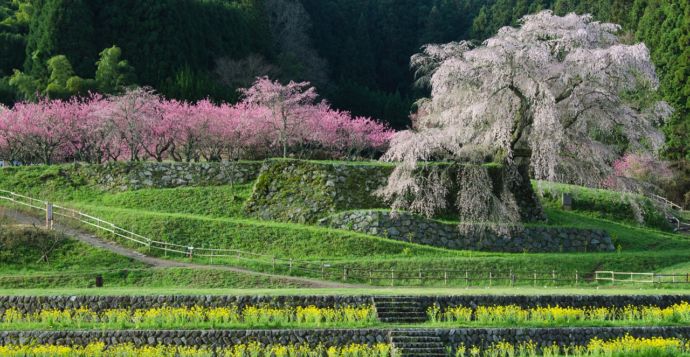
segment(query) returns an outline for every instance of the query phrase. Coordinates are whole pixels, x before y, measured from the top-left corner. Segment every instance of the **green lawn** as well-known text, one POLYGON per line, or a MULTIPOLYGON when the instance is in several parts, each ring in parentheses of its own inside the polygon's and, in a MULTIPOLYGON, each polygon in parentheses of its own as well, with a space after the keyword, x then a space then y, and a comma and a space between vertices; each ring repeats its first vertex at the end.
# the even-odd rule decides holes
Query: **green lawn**
MULTIPOLYGON (((153 239, 198 247, 217 247, 238 249, 282 258, 315 262, 307 270, 294 268, 291 272, 284 263, 274 268, 270 258, 257 261, 231 259, 194 259, 198 263, 240 265, 260 271, 340 280, 347 268, 349 282, 390 286, 390 269, 398 274, 393 284, 465 287, 464 271, 468 271, 473 285, 508 284, 508 280, 496 280, 496 276, 508 277, 509 271, 518 276, 517 286, 554 285, 548 278, 555 269, 559 279, 589 278, 595 270, 648 272, 671 270, 678 273, 689 269, 690 237, 639 224, 625 216, 626 202, 619 193, 557 184, 546 185, 544 202, 548 220, 547 225, 602 229, 609 232, 618 251, 614 253, 519 253, 515 254, 449 250, 396 241, 352 232, 307 225, 264 221, 246 217, 242 207, 252 191, 252 185, 150 189, 121 192, 104 192, 73 177, 66 177, 55 167, 29 167, 1 172, 0 187, 69 205, 153 239), (562 191, 574 192, 579 203, 575 211, 562 211, 554 198, 562 191), (536 271, 543 280, 535 283, 530 279, 536 271), (426 272, 422 282, 417 276, 420 270, 426 272), (326 265, 323 276, 320 268, 322 261, 326 265), (493 280, 489 281, 488 272, 493 274, 493 280), (443 278, 444 272, 449 272, 448 279, 443 278)), ((224 285, 215 285, 212 279, 195 279, 190 273, 172 272, 130 273, 132 284, 166 287, 177 279, 202 286, 259 287, 262 282, 255 284, 234 276, 218 278, 224 285)), ((45 267, 47 272, 58 267, 45 267)))
MULTIPOLYGON (((79 288, 95 286, 95 276, 102 275, 106 287, 124 287, 128 286, 165 287, 183 286, 205 288, 231 287, 236 288, 273 287, 296 287, 303 285, 280 279, 218 270, 198 270, 179 268, 152 268, 140 262, 67 238, 57 245, 45 262, 40 251, 33 247, 23 246, 10 249, 0 249, 0 289, 45 288, 79 288)), ((36 239, 47 239, 46 232, 31 227, 15 226, 12 222, 3 217, 0 221, 0 247, 9 239, 13 239, 36 231, 36 239)))
POLYGON ((572 209, 580 214, 598 218, 603 218, 636 225, 641 223, 646 226, 669 231, 671 227, 665 218, 664 214, 647 198, 638 194, 619 192, 544 181, 533 181, 533 187, 544 203, 553 206, 560 207, 563 193, 569 193, 572 198, 572 209))
MULTIPOLYGON (((12 250, 6 249, 0 249, 0 278, 13 275, 43 275, 53 272, 58 272, 67 274, 92 270, 101 271, 128 269, 139 269, 146 268, 146 266, 127 258, 85 244, 71 239, 67 239, 57 244, 55 249, 48 256, 47 262, 42 259, 42 254, 36 249, 25 247, 22 239, 20 247, 13 247, 12 250)), ((30 227, 12 226, 6 222, 0 225, 0 246, 4 243, 5 239, 27 235, 34 231, 38 232, 35 239, 47 239, 43 232, 30 227)))

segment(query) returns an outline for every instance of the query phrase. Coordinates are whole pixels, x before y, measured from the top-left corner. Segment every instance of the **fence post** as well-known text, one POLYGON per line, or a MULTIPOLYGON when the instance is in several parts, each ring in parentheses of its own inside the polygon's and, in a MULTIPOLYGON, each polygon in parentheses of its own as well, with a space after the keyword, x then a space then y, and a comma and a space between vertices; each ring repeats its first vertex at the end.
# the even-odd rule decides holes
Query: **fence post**
POLYGON ((348 273, 346 266, 344 269, 343 267, 343 281, 347 281, 348 273))
POLYGON ((448 276, 447 271, 444 271, 444 286, 447 286, 448 282, 448 276))
POLYGON ((579 282, 579 273, 577 269, 575 272, 575 285, 578 286, 579 282))
POLYGON ((418 277, 420 281, 420 285, 423 285, 422 271, 420 267, 418 270, 418 277))
POLYGON ((556 283, 556 271, 554 270, 552 270, 552 281, 555 287, 556 283))
POLYGON ((195 247, 191 246, 189 247, 188 248, 188 256, 191 261, 193 258, 193 252, 194 248, 195 247))
POLYGON ((291 258, 289 261, 289 272, 291 275, 292 271, 293 259, 291 258))
POLYGON ((493 275, 491 271, 489 271, 489 285, 491 288, 492 284, 492 281, 493 275))
POLYGON ((469 287, 469 273, 467 269, 465 272, 465 275, 466 287, 469 287))
POLYGON ((46 229, 51 230, 53 229, 53 204, 49 202, 46 202, 46 229))
POLYGON ((321 263, 321 279, 323 280, 325 276, 325 267, 323 261, 321 263))
POLYGON ((372 273, 371 269, 370 268, 368 272, 369 278, 369 284, 371 285, 373 284, 372 273))
POLYGON ((537 281, 537 275, 536 271, 534 271, 533 276, 533 286, 536 287, 537 281))
POLYGON ((509 272, 510 286, 512 287, 514 284, 513 273, 511 268, 509 272))

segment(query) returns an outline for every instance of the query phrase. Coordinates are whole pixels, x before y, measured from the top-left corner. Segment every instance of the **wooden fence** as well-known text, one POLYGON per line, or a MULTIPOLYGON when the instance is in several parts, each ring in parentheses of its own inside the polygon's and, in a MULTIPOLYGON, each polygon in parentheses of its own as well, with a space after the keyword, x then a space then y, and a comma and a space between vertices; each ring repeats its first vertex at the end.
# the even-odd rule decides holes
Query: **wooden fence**
MULTIPOLYGON (((628 273, 598 272, 584 275, 579 272, 511 270, 492 270, 414 269, 402 270, 390 268, 354 266, 336 262, 312 261, 287 258, 235 249, 219 247, 198 247, 173 243, 152 239, 120 227, 112 223, 77 210, 8 191, 0 190, 0 200, 22 207, 26 210, 37 211, 46 218, 46 228, 53 229, 56 219, 66 224, 77 224, 127 243, 149 254, 157 252, 165 256, 169 254, 207 264, 231 264, 248 265, 253 269, 273 272, 277 274, 307 276, 321 279, 384 286, 519 286, 576 286, 582 283, 601 282, 637 282, 641 283, 662 282, 662 278, 672 279, 673 283, 680 283, 682 279, 678 276, 664 275, 649 273, 628 273)), ((690 282, 690 278, 682 281, 690 282)))

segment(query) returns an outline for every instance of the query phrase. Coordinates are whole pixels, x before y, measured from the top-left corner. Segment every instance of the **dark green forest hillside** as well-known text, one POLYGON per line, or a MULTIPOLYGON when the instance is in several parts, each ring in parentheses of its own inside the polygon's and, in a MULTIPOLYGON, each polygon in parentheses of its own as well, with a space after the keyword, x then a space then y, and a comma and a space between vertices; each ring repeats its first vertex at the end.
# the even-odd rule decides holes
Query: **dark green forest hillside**
POLYGON ((320 88, 320 92, 337 107, 384 119, 397 128, 406 127, 413 100, 425 93, 414 87, 408 59, 424 44, 467 39, 481 40, 490 36, 501 26, 516 25, 523 15, 548 8, 561 15, 568 12, 591 13, 598 19, 620 23, 629 41, 643 41, 649 46, 662 81, 662 94, 677 110, 667 129, 669 140, 668 154, 672 159, 690 158, 690 4, 683 0, 298 0, 0 0, 0 78, 0 100, 7 104, 23 98, 8 82, 15 68, 46 82, 49 75, 46 63, 52 56, 65 55, 78 76, 93 79, 100 51, 115 45, 122 49, 122 56, 135 70, 137 84, 152 86, 169 97, 193 100, 209 96, 218 100, 236 100, 236 87, 247 85, 255 75, 267 74, 284 80, 299 79, 310 80, 320 88))

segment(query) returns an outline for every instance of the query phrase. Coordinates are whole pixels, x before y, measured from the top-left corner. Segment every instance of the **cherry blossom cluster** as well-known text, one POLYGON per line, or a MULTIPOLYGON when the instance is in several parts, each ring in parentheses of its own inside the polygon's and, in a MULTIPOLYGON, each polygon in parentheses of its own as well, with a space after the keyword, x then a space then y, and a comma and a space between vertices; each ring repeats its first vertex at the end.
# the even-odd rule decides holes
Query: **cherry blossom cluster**
POLYGON ((659 159, 649 153, 628 153, 613 163, 613 174, 606 178, 601 185, 608 188, 623 190, 639 190, 639 185, 647 185, 660 186, 667 182, 673 178, 673 172, 668 162, 659 159))
POLYGON ((261 77, 253 87, 244 91, 245 99, 236 104, 217 104, 203 100, 195 104, 165 99, 148 89, 133 89, 120 96, 105 97, 98 95, 64 101, 43 99, 35 103, 18 103, 12 108, 0 108, 0 160, 7 162, 36 163, 79 162, 100 163, 109 161, 170 160, 180 161, 258 159, 284 154, 291 157, 344 159, 378 155, 385 150, 393 133, 387 126, 369 118, 353 117, 350 113, 332 109, 326 102, 317 102, 315 92, 304 83, 293 83, 284 86, 261 77))

